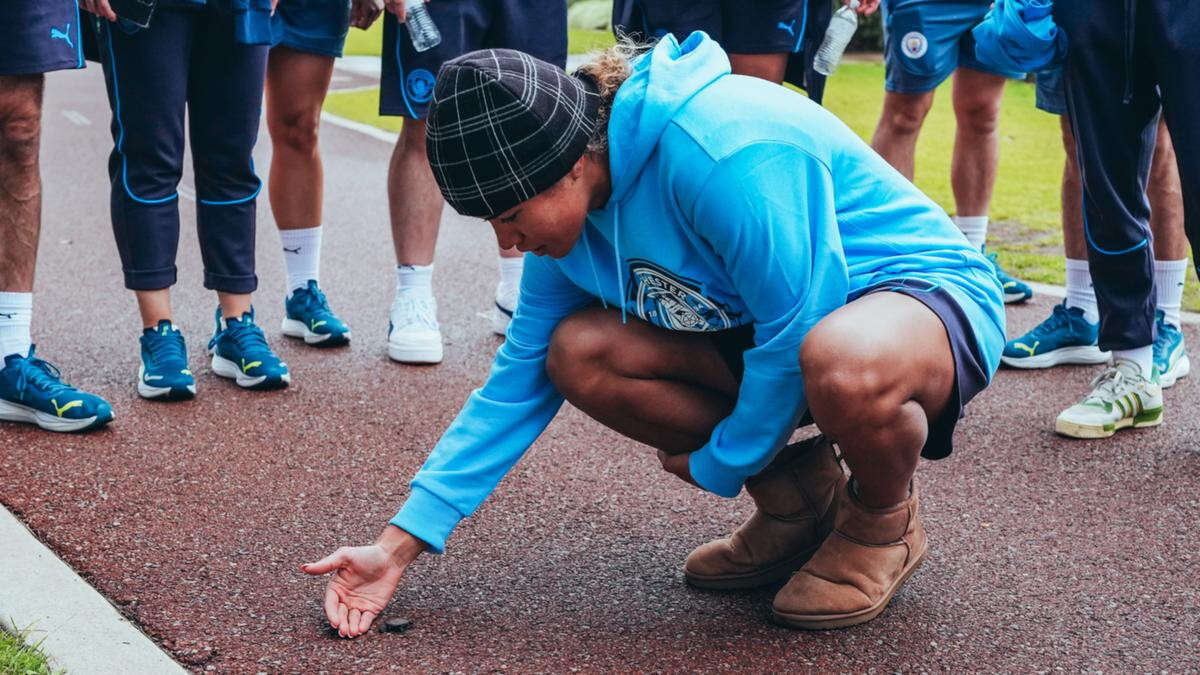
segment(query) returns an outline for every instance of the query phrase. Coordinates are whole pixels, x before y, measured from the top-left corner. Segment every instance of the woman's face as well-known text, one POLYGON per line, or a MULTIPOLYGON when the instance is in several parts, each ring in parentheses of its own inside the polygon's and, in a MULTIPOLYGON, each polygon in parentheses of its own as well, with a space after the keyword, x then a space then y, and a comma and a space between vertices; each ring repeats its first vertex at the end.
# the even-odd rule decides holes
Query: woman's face
POLYGON ((494 229, 500 246, 504 248, 516 247, 520 251, 560 258, 568 254, 579 238, 587 214, 597 199, 595 187, 588 164, 593 161, 586 155, 577 162, 569 173, 548 189, 489 220, 494 229))

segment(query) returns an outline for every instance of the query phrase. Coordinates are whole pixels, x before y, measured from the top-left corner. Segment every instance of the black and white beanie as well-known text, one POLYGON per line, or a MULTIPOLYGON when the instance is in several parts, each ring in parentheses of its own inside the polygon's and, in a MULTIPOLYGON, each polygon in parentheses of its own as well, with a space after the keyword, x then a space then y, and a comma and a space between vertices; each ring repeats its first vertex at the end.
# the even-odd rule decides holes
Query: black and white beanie
POLYGON ((595 127, 600 100, 593 83, 589 79, 571 76, 558 67, 516 50, 489 49, 471 52, 444 63, 438 74, 426 128, 427 153, 433 173, 445 200, 461 215, 492 218, 545 190, 564 177, 583 154, 595 127))

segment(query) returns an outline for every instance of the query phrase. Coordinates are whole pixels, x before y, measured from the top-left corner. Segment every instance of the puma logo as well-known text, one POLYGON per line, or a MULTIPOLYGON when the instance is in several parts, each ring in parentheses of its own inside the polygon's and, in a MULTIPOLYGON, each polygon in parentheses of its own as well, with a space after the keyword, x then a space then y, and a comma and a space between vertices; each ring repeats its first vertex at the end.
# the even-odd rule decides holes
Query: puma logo
POLYGON ((60 407, 57 403, 56 399, 52 399, 51 402, 59 418, 61 418, 65 412, 73 408, 83 406, 82 401, 78 400, 73 400, 60 407))
POLYGON ((0 312, 0 317, 2 317, 10 320, 15 318, 15 312, 13 313, 4 313, 0 312))
POLYGON ((1041 341, 1035 341, 1032 347, 1020 342, 1013 343, 1013 346, 1017 348, 1027 352, 1030 356, 1034 356, 1037 348, 1041 341))
POLYGON ((286 247, 283 247, 283 251, 287 253, 297 254, 298 255, 301 250, 302 246, 298 246, 294 249, 290 249, 286 247))
POLYGON ((50 33, 50 39, 59 39, 65 41, 69 47, 74 48, 73 43, 69 34, 71 23, 66 23, 64 30, 60 30, 56 27, 51 26, 50 33))
POLYGON ((258 360, 246 363, 245 359, 242 359, 242 364, 241 366, 243 373, 247 373, 251 369, 262 365, 262 362, 258 360))
POLYGON ((794 30, 796 19, 794 19, 790 22, 785 24, 785 23, 781 21, 777 23, 777 29, 784 30, 790 34, 788 35, 794 37, 794 30))

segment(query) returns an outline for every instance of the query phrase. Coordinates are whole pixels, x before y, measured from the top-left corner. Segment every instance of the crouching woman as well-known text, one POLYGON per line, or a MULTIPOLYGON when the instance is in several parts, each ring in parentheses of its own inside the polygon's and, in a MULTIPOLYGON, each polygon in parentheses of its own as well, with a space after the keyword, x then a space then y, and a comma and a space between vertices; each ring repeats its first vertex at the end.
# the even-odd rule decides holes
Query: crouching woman
POLYGON ((696 32, 680 45, 670 35, 640 56, 619 45, 572 75, 517 51, 476 51, 445 64, 438 77, 427 130, 428 156, 444 197, 459 213, 489 219, 503 245, 527 251, 520 305, 486 383, 472 395, 412 481, 410 496, 374 546, 345 548, 302 569, 313 575, 337 571, 326 590, 327 617, 343 636, 361 635, 387 603, 409 564, 426 548, 439 553, 457 522, 472 514, 554 417, 564 398, 613 430, 658 449, 664 469, 706 491, 733 498, 745 487, 758 508, 731 537, 699 546, 684 563, 687 580, 701 587, 742 588, 788 579, 773 601, 777 621, 814 630, 852 625, 875 618, 928 552, 912 479, 920 456, 945 457, 963 406, 989 382, 1005 342, 1001 290, 987 260, 971 247, 940 208, 889 166, 833 115, 801 96, 759 79, 731 75, 727 57, 708 36, 696 32), (797 425, 812 420, 823 434, 785 448, 797 425), (848 480, 833 453, 834 443, 851 471, 848 480))

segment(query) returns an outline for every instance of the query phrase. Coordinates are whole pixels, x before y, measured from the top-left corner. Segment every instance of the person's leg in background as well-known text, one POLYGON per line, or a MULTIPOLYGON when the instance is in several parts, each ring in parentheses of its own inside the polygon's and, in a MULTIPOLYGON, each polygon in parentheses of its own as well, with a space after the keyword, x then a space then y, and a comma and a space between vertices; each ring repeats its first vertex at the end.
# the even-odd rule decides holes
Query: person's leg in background
POLYGON ((272 142, 272 156, 268 186, 272 211, 280 236, 288 289, 281 332, 315 346, 340 346, 350 342, 350 329, 331 311, 320 284, 320 259, 323 228, 323 167, 318 144, 321 109, 331 81, 335 56, 340 56, 349 26, 349 6, 345 3, 294 1, 281 4, 275 12, 283 33, 280 43, 271 49, 267 67, 266 94, 266 119, 272 142))
POLYGON ((235 43, 232 19, 226 13, 209 9, 198 14, 195 43, 191 52, 188 73, 189 127, 197 196, 197 227, 203 261, 205 287, 217 292, 216 326, 208 347, 215 374, 235 380, 239 387, 258 390, 276 389, 288 386, 291 378, 287 366, 271 349, 261 328, 255 322, 251 293, 258 287, 255 270, 256 200, 263 184, 254 171, 252 154, 259 129, 268 46, 235 43))

